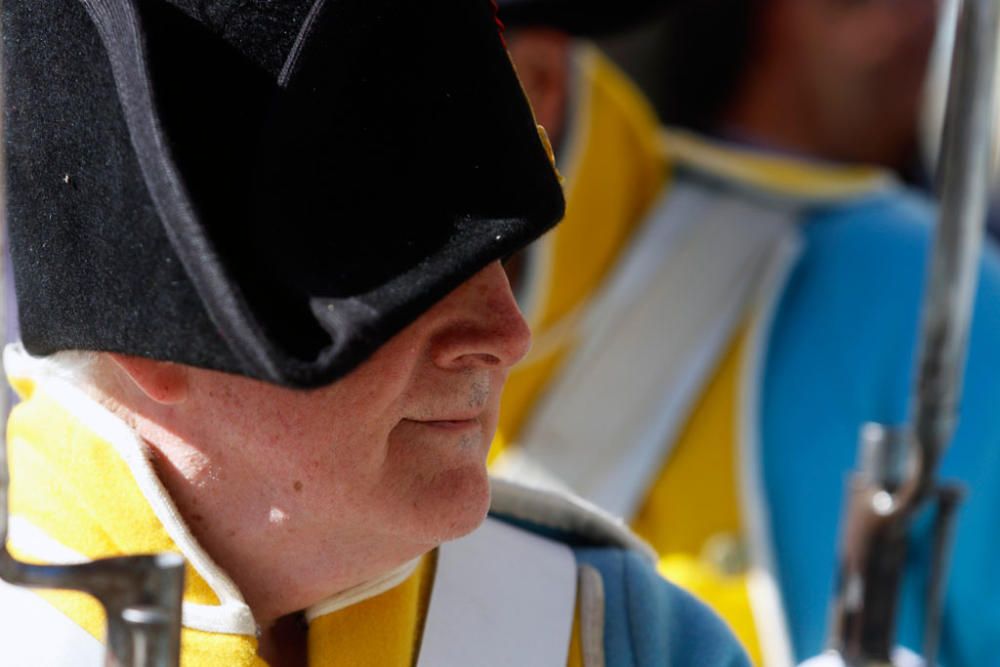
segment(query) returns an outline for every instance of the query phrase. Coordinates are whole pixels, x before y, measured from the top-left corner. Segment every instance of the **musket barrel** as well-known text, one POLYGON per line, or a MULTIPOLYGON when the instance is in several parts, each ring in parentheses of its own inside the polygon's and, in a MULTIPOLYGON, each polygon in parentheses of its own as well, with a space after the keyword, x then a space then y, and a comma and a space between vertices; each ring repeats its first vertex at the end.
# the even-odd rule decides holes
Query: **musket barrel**
POLYGON ((919 341, 917 369, 911 417, 921 460, 921 491, 925 491, 933 476, 937 461, 950 442, 956 424, 969 334, 990 185, 994 120, 996 113, 995 85, 997 65, 998 0, 963 0, 959 9, 941 155, 939 162, 940 207, 925 293, 922 334, 919 341))
MULTIPOLYGON (((941 202, 927 276, 909 425, 898 429, 868 426, 864 432, 866 469, 854 475, 848 493, 847 514, 843 529, 831 642, 846 664, 856 667, 888 664, 895 639, 895 622, 910 525, 916 511, 935 499, 959 497, 936 484, 937 465, 951 440, 956 427, 990 185, 995 106, 1000 0, 961 0, 956 31, 939 170, 941 202)), ((943 580, 943 572, 934 574, 928 614, 933 614, 943 580)), ((934 652, 938 635, 930 619, 927 647, 934 652)), ((946 546, 935 545, 937 563, 946 562, 946 546)), ((939 542, 948 532, 945 526, 940 532, 939 542)), ((950 507, 943 521, 950 523, 950 507)), ((927 655, 928 664, 933 664, 934 655, 927 655)))

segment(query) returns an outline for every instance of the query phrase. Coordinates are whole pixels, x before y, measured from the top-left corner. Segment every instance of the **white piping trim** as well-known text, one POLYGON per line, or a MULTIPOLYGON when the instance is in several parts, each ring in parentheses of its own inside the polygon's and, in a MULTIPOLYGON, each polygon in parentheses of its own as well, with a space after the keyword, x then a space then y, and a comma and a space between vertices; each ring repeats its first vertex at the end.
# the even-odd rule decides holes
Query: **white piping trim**
POLYGON ((580 641, 583 667, 606 667, 604 644, 606 601, 603 579, 599 571, 589 565, 581 564, 578 568, 578 600, 580 631, 580 641))
POLYGON ((202 577, 221 601, 219 607, 202 607, 206 611, 194 614, 200 624, 211 625, 211 631, 255 636, 257 628, 251 612, 235 584, 209 556, 193 536, 147 458, 145 444, 126 423, 80 389, 47 370, 47 366, 28 355, 20 344, 10 344, 4 348, 4 366, 11 377, 26 377, 36 380, 44 391, 111 445, 128 466, 143 495, 171 539, 185 558, 202 577))
POLYGON ((753 316, 739 389, 739 409, 737 462, 742 515, 750 557, 750 569, 747 575, 747 588, 764 664, 768 667, 791 667, 794 663, 791 641, 781 594, 775 575, 775 559, 772 548, 769 509, 763 487, 760 438, 760 397, 767 346, 771 329, 784 288, 803 249, 802 239, 797 235, 785 239, 778 247, 762 284, 757 312, 753 316))
POLYGON ((376 579, 358 585, 341 592, 305 610, 306 620, 311 623, 317 618, 330 614, 379 595, 398 586, 412 575, 420 562, 421 558, 416 558, 376 579))

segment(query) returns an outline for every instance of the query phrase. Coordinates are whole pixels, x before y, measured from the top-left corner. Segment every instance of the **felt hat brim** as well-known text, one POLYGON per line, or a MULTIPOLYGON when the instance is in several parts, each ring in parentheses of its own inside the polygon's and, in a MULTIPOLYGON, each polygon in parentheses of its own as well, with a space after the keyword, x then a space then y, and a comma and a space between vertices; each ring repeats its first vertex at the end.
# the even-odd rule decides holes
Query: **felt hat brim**
POLYGON ((444 0, 426 4, 371 0, 287 3, 277 16, 240 14, 261 3, 191 3, 156 0, 7 0, 3 7, 9 215, 23 343, 35 355, 67 349, 108 350, 222 370, 294 387, 317 387, 343 376, 450 291, 488 264, 525 246, 560 219, 564 206, 556 174, 509 62, 488 1, 444 0))

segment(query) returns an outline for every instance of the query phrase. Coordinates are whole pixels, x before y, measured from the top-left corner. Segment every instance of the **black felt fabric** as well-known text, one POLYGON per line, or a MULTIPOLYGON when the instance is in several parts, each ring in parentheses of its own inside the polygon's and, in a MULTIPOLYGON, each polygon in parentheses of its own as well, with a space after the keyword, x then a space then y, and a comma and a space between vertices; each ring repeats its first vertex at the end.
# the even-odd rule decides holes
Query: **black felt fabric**
POLYGON ((43 355, 61 349, 112 350, 228 371, 296 387, 320 386, 344 375, 446 293, 487 264, 532 241, 562 216, 562 194, 500 40, 489 0, 436 0, 433 4, 377 0, 197 2, 190 0, 5 0, 3 6, 8 212, 23 339, 30 352, 43 355))
POLYGON ((542 26, 556 28, 577 36, 597 37, 632 28, 662 13, 679 0, 498 0, 500 18, 504 24, 514 27, 542 26))
MULTIPOLYGON (((169 0, 172 4, 206 27, 208 33, 232 46, 243 56, 277 78, 308 14, 313 3, 291 0, 169 0)), ((155 24, 146 22, 147 29, 156 28, 155 24)))

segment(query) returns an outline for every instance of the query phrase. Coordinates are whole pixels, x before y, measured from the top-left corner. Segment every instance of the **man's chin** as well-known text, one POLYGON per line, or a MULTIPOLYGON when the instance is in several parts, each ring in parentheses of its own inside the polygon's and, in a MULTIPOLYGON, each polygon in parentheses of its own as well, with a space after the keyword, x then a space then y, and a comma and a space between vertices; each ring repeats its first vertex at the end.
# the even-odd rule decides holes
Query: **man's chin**
POLYGON ((485 466, 472 464, 440 473, 420 492, 422 499, 412 507, 419 515, 413 518, 425 529, 425 533, 435 545, 459 538, 472 532, 481 525, 489 511, 490 499, 490 485, 485 466))

